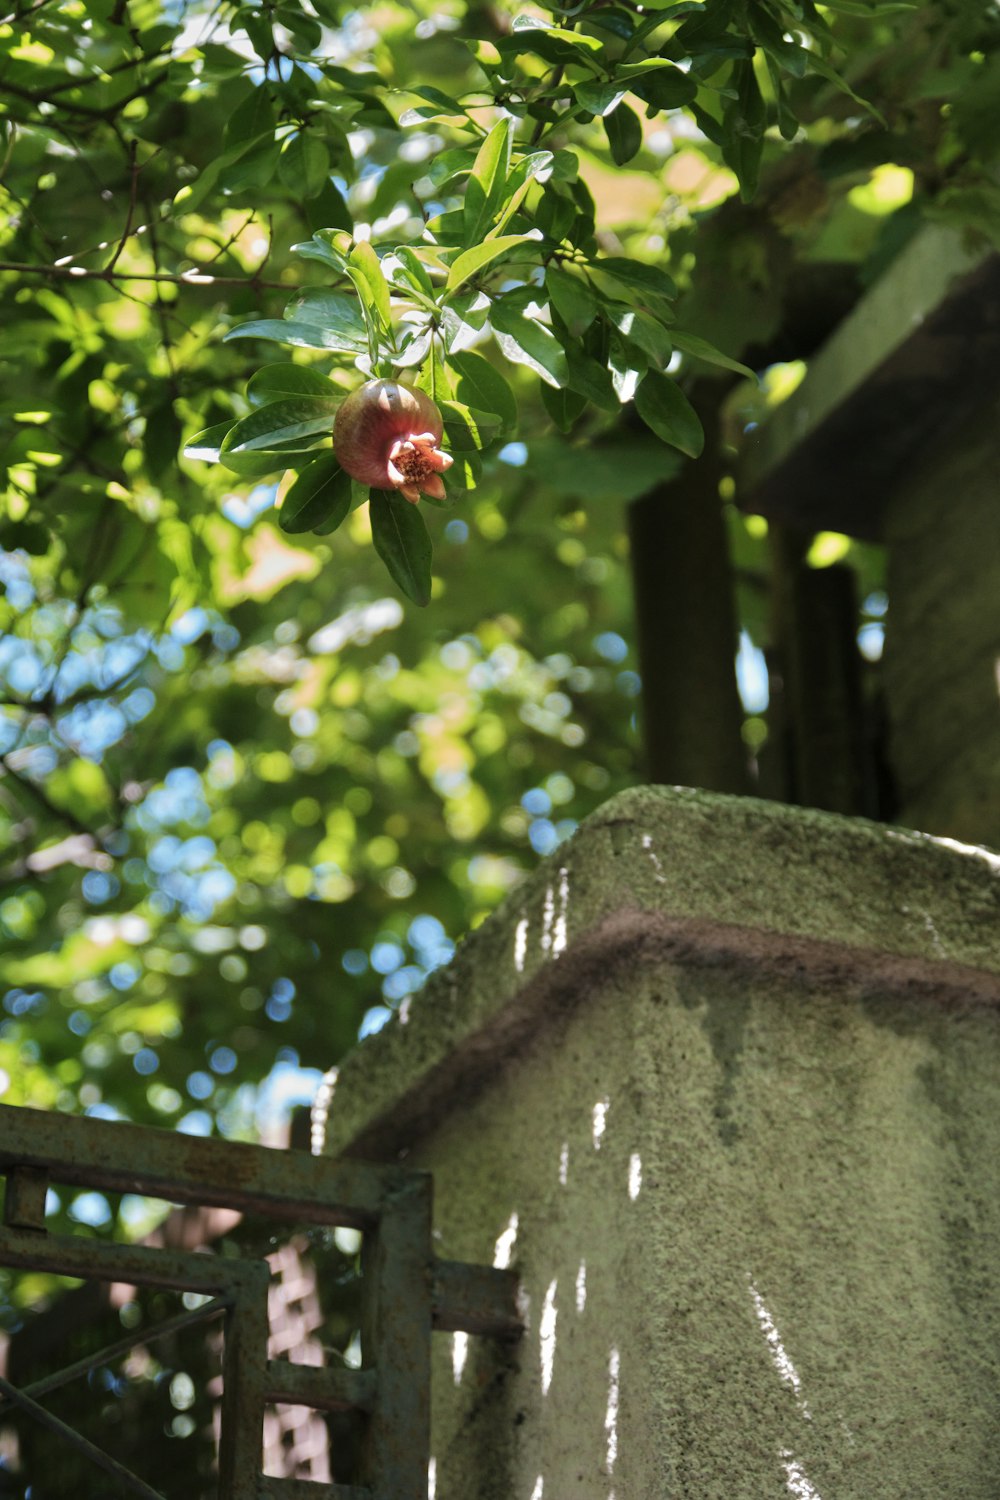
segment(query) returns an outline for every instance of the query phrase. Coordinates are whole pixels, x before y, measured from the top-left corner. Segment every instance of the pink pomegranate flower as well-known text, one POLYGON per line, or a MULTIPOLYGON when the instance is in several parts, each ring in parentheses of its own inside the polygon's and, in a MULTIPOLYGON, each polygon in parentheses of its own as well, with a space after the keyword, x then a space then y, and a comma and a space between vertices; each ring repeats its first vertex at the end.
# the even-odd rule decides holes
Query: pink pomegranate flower
POLYGON ((418 503, 421 492, 441 500, 446 494, 441 476, 451 465, 454 459, 439 447, 443 434, 443 420, 437 405, 423 392, 393 380, 370 380, 349 395, 337 411, 333 429, 334 453, 344 470, 360 482, 382 490, 397 489, 410 503, 418 503))

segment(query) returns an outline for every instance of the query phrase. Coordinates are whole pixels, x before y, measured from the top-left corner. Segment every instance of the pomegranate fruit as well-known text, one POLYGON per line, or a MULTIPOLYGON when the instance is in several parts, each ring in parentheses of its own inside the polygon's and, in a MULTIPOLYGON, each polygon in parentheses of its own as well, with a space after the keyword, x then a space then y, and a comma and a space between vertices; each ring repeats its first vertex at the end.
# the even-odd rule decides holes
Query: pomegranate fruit
POLYGON ((379 379, 366 382, 346 398, 336 413, 333 430, 334 453, 342 468, 359 482, 384 490, 397 489, 409 502, 417 503, 422 493, 443 500, 445 491, 441 475, 452 465, 452 457, 439 447, 443 433, 443 419, 437 406, 424 392, 391 380, 379 379))

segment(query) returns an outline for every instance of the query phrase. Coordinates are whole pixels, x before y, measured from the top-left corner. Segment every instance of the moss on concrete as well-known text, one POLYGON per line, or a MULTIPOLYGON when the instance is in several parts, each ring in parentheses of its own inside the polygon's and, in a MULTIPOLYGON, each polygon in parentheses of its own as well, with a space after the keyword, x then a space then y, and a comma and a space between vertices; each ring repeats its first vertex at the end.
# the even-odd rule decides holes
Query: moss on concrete
POLYGON ((572 1007, 587 984, 638 945, 647 953, 699 962, 744 961, 822 974, 866 971, 900 987, 933 982, 961 995, 998 994, 1000 970, 1000 856, 909 831, 753 799, 710 794, 682 788, 639 787, 611 799, 482 926, 461 944, 455 958, 385 1030, 362 1044, 345 1062, 327 1129, 326 1150, 382 1151, 409 1141, 459 1093, 558 1011, 572 1007))
POLYGON ((522 1274, 528 1329, 516 1348, 435 1336, 433 1445, 437 1500, 773 1500, 991 1500, 1000 1490, 1000 1282, 995 1253, 1000 1234, 1000 858, 913 834, 767 804, 675 790, 639 789, 610 801, 481 928, 399 1019, 344 1062, 325 1127, 329 1149, 405 1158, 435 1174, 437 1253, 478 1263, 509 1258, 522 1274))

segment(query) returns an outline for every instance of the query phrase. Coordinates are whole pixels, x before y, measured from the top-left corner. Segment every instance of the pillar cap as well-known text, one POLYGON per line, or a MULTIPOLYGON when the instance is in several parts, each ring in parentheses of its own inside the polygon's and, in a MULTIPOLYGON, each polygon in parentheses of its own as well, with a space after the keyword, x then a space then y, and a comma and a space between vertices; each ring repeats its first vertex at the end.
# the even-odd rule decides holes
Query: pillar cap
POLYGON ((943 1007, 1000 1006, 1000 854, 912 831, 775 803, 681 788, 638 787, 617 795, 583 823, 571 840, 541 864, 482 926, 463 940, 452 961, 379 1032, 349 1053, 314 1110, 314 1150, 378 1160, 403 1154, 444 1115, 591 989, 596 965, 602 977, 649 959, 692 965, 727 962, 794 972, 822 984, 940 995, 943 1007))

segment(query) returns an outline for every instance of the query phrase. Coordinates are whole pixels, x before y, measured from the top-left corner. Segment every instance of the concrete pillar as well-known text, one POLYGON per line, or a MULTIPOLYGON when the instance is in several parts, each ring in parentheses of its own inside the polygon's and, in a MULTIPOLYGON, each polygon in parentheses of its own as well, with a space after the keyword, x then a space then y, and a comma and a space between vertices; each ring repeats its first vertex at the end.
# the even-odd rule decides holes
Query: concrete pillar
POLYGON ((1000 413, 995 399, 973 410, 944 443, 911 468, 889 502, 885 517, 890 605, 884 661, 884 677, 890 722, 890 752, 905 822, 936 833, 1000 846, 1000 505, 997 476, 1000 469, 1000 413))
POLYGON ((406 1161, 434 1171, 438 1255, 514 1265, 522 1274, 528 1330, 515 1348, 436 1334, 432 1442, 435 1500, 902 1500, 996 1500, 1000 1472, 1000 858, 926 836, 751 800, 656 787, 614 798, 524 884, 396 1020, 346 1059, 318 1129, 329 1152, 406 1161))

